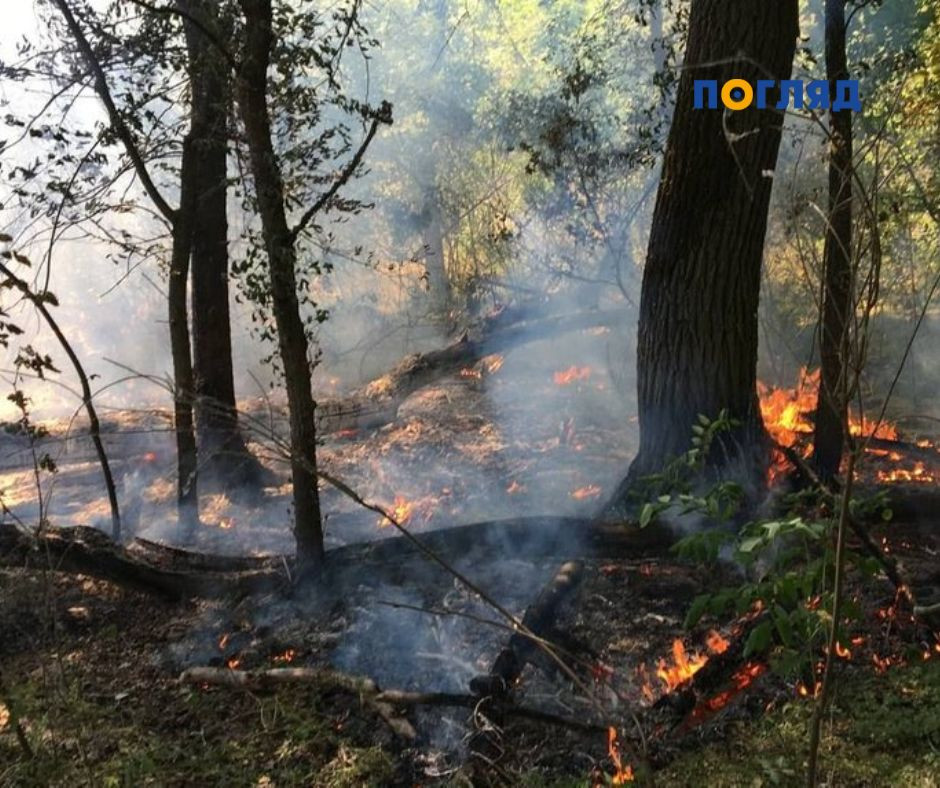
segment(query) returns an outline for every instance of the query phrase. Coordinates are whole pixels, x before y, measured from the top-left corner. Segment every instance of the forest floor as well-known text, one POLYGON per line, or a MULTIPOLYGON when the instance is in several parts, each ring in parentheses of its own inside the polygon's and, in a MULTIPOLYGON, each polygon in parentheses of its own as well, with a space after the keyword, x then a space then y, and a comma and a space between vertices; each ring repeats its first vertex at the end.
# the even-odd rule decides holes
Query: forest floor
MULTIPOLYGON (((477 771, 466 767, 467 711, 432 708, 409 712, 419 734, 414 742, 397 738, 383 721, 350 693, 318 683, 265 694, 180 683, 179 669, 196 664, 226 664, 231 652, 248 668, 344 662, 336 627, 354 635, 369 654, 352 660, 362 673, 370 665, 412 689, 452 689, 487 666, 504 638, 482 627, 452 630, 434 655, 427 640, 399 652, 403 620, 370 618, 358 608, 374 590, 365 588, 317 616, 302 605, 286 610, 255 601, 246 613, 202 603, 169 603, 80 577, 7 570, 0 573, 0 666, 8 697, 26 732, 35 757, 26 760, 17 742, 7 706, 0 706, 0 785, 318 786, 482 784, 477 771), (234 641, 248 633, 233 652, 221 647, 220 632, 234 641)), ((853 658, 839 661, 836 700, 824 728, 823 762, 828 785, 937 786, 940 773, 940 653, 913 638, 911 629, 892 610, 893 594, 886 584, 856 587, 863 614, 854 635, 853 658)), ((693 595, 731 579, 672 559, 589 561, 583 588, 562 622, 575 640, 588 644, 616 682, 622 705, 606 697, 608 712, 628 732, 627 707, 646 707, 644 692, 662 693, 652 668, 659 657, 669 664, 672 639, 683 637, 691 655, 704 652, 705 629, 684 632, 680 623, 693 595)), ((706 724, 684 732, 646 731, 657 743, 657 785, 800 785, 811 702, 798 695, 795 684, 767 672, 706 724)), ((512 784, 587 786, 609 784, 612 767, 605 736, 514 719, 506 725, 499 773, 512 784)), ((566 681, 529 667, 519 688, 519 703, 584 720, 593 712, 566 681)), ((891 525, 884 530, 913 573, 935 573, 938 535, 891 525)), ((523 595, 509 593, 521 577, 491 581, 497 598, 512 598, 519 613, 551 565, 530 568, 523 595)))

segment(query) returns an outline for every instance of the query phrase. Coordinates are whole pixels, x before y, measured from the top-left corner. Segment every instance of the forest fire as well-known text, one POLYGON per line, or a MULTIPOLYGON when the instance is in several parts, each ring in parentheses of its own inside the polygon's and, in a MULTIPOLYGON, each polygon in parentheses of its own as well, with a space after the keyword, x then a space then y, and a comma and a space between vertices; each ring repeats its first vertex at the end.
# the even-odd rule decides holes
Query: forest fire
POLYGON ((564 370, 555 372, 553 376, 554 383, 559 386, 565 386, 577 382, 582 382, 590 379, 592 370, 589 366, 580 366, 574 365, 564 370))
POLYGON ((691 714, 691 723, 699 724, 713 714, 724 708, 745 689, 769 669, 765 663, 751 662, 742 666, 732 675, 730 688, 704 700, 698 704, 691 714))
MULTIPOLYGON (((708 662, 709 656, 720 654, 727 650, 731 644, 721 634, 714 630, 709 632, 706 638, 706 655, 696 651, 689 654, 681 638, 674 639, 672 646, 672 665, 664 658, 660 658, 657 663, 656 674, 662 685, 662 692, 670 692, 690 679, 708 662)), ((657 695, 649 678, 645 664, 641 664, 637 671, 642 679, 642 692, 647 701, 652 701, 657 695)))
POLYGON ((570 495, 574 500, 584 500, 596 497, 601 494, 601 489, 598 485, 590 484, 573 490, 570 495))
MULTIPOLYGON (((800 371, 797 384, 794 388, 773 387, 758 381, 758 392, 762 418, 767 431, 780 446, 792 448, 807 458, 813 449, 809 438, 814 430, 812 415, 815 411, 820 383, 820 370, 809 371, 804 366, 800 371)), ((877 422, 850 413, 849 430, 851 435, 858 438, 895 442, 900 441, 896 425, 884 420, 877 422)), ((931 483, 937 480, 923 461, 917 461, 910 467, 900 467, 877 470, 877 479, 883 482, 902 482, 931 483)), ((903 458, 899 452, 877 446, 867 446, 866 451, 871 455, 893 463, 901 462, 903 458)), ((786 457, 776 451, 769 475, 771 482, 787 470, 788 464, 786 457)), ((929 440, 919 439, 915 447, 922 449, 934 448, 929 440)))
POLYGON ((616 785, 621 785, 633 782, 635 780, 632 768, 628 763, 624 768, 617 741, 618 736, 617 729, 613 727, 609 727, 608 732, 608 753, 616 771, 611 778, 611 784, 616 785))
MULTIPOLYGON (((404 524, 410 520, 414 511, 414 504, 401 495, 395 497, 393 506, 390 513, 398 524, 404 524)), ((386 527, 392 525, 392 521, 387 517, 381 517, 378 522, 379 527, 386 527)))

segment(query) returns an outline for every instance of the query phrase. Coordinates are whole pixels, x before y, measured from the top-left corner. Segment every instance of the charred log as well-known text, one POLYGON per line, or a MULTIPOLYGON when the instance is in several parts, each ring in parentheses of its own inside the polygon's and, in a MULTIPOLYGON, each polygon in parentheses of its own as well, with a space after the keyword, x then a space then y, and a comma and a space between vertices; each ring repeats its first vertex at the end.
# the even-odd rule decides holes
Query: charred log
POLYGON ((265 570, 233 572, 191 571, 164 568, 145 562, 115 543, 97 529, 82 526, 59 529, 46 529, 38 533, 25 530, 12 523, 0 523, 0 566, 39 569, 76 573, 111 582, 123 587, 155 594, 172 599, 199 598, 216 598, 236 593, 256 593, 288 586, 288 576, 285 571, 265 570))
MULTIPOLYGON (((45 529, 38 533, 8 522, 0 524, 0 566, 43 569, 83 574, 130 588, 173 598, 217 598, 229 595, 289 590, 296 575, 294 557, 283 556, 261 558, 212 556, 139 540, 127 550, 109 539, 103 532, 87 527, 45 529)), ((469 524, 421 535, 420 542, 432 552, 449 559, 498 554, 504 557, 639 556, 663 553, 673 542, 670 532, 653 526, 642 529, 626 524, 608 524, 573 518, 531 517, 469 524)), ((342 589, 347 582, 413 580, 417 570, 428 562, 414 543, 400 536, 365 544, 348 545, 329 551, 321 579, 323 588, 342 589)))
POLYGON ((514 633, 496 658, 488 674, 470 680, 470 690, 480 701, 476 712, 487 719, 487 723, 470 740, 470 751, 490 763, 499 756, 498 732, 503 723, 505 703, 511 699, 513 688, 521 677, 526 666, 543 647, 536 638, 542 639, 553 626, 563 604, 571 598, 583 581, 584 567, 580 562, 566 562, 541 591, 535 601, 526 611, 522 619, 523 631, 514 633))
POLYGON ((583 312, 559 315, 533 320, 522 319, 519 310, 505 310, 487 319, 445 347, 425 353, 408 356, 385 375, 343 398, 319 400, 317 408, 318 428, 322 434, 346 429, 373 428, 393 421, 402 402, 414 392, 479 361, 487 355, 505 351, 526 343, 549 338, 574 331, 601 326, 616 326, 623 317, 612 311, 583 312))

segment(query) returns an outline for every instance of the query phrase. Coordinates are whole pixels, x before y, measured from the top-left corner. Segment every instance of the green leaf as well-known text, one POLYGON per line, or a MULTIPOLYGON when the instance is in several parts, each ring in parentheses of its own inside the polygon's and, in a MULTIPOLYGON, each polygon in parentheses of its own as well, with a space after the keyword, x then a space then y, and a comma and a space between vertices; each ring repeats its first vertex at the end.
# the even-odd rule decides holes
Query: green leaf
POLYGON ((697 624, 708 610, 712 598, 710 594, 703 594, 697 596, 694 600, 687 613, 684 624, 685 627, 690 628, 697 624))
POLYGON ((768 648, 772 641, 772 625, 770 621, 764 621, 757 625, 750 633, 745 643, 743 655, 745 659, 754 654, 758 654, 763 652, 768 648))
POLYGON ((645 528, 650 522, 655 514, 655 509, 651 503, 645 503, 640 511, 639 520, 639 524, 640 528, 645 528))
POLYGON ((750 554, 760 546, 761 546, 764 540, 762 536, 756 536, 754 537, 750 537, 743 540, 738 547, 738 552, 746 554, 750 554))

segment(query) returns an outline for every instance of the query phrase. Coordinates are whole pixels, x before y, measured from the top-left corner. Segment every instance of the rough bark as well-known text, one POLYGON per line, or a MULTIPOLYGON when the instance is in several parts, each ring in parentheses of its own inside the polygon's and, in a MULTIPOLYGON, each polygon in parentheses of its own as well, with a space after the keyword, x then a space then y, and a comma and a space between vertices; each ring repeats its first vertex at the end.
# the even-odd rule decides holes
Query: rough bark
MULTIPOLYGON (((814 463, 818 474, 825 481, 831 480, 838 472, 845 442, 845 429, 849 396, 848 335, 849 316, 852 308, 852 168, 853 146, 851 109, 830 111, 829 171, 828 176, 828 221, 825 236, 822 311, 819 334, 821 369, 819 392, 815 420, 814 463)), ((826 65, 831 97, 835 97, 836 80, 847 79, 845 0, 825 0, 826 65)))
POLYGON ((220 30, 218 11, 204 0, 177 0, 177 7, 188 16, 185 26, 190 75, 192 120, 196 190, 194 222, 199 231, 193 235, 191 292, 195 410, 202 486, 233 490, 258 481, 260 466, 248 451, 239 427, 235 394, 229 297, 229 270, 227 204, 227 123, 230 98, 230 66, 204 30, 220 30))
POLYGON ((271 123, 267 101, 267 74, 273 42, 271 1, 267 0, 240 0, 246 26, 238 88, 239 108, 245 131, 268 262, 272 307, 277 329, 279 353, 285 379, 290 417, 291 461, 295 536, 298 558, 302 566, 315 567, 322 562, 324 554, 320 504, 317 485, 315 407, 311 385, 311 367, 308 355, 308 343, 297 296, 295 239, 287 221, 283 181, 272 140, 271 123))
POLYGON ((797 0, 760 4, 745 0, 693 0, 685 59, 656 202, 642 287, 637 352, 640 449, 620 494, 638 477, 659 471, 669 458, 689 448, 691 429, 699 413, 713 418, 723 409, 740 422, 713 450, 712 467, 743 463, 752 479, 762 479, 766 461, 756 387, 758 336, 757 315, 763 247, 772 179, 781 136, 782 112, 752 107, 738 112, 693 108, 693 84, 696 79, 716 79, 719 87, 731 78, 784 80, 790 75, 798 30, 797 0))

